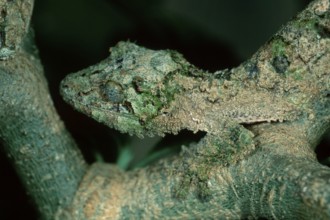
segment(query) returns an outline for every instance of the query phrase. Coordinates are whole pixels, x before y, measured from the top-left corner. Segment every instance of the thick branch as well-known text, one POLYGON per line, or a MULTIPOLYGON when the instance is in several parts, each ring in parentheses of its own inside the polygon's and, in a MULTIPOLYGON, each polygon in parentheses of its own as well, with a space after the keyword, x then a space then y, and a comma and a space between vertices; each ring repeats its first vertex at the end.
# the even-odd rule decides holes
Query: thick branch
POLYGON ((316 0, 292 21, 284 27, 249 60, 238 67, 229 71, 220 71, 213 75, 194 69, 176 54, 162 51, 157 53, 131 44, 123 43, 112 49, 113 55, 108 59, 95 66, 67 77, 62 83, 62 92, 67 100, 79 110, 99 121, 123 131, 135 134, 176 132, 183 128, 195 131, 200 130, 207 132, 207 136, 201 141, 188 149, 184 148, 179 156, 163 160, 155 165, 146 168, 125 173, 114 166, 105 164, 96 164, 92 166, 83 180, 70 209, 61 210, 58 214, 57 218, 96 219, 125 219, 133 217, 144 219, 152 218, 161 219, 213 218, 226 219, 253 218, 265 217, 271 219, 330 219, 330 211, 329 168, 318 164, 313 149, 330 125, 329 73, 330 49, 330 4, 328 0, 316 0), (162 93, 169 94, 171 99, 162 97, 162 93), (163 80, 158 80, 162 75, 169 73, 163 80), (174 93, 164 92, 164 86, 174 93), (141 96, 144 92, 148 95, 144 100, 141 96), (130 80, 130 74, 135 76, 135 80, 130 80), (130 89, 129 93, 122 92, 126 88, 130 89), (120 84, 122 78, 126 78, 124 83, 120 84), (246 124, 244 128, 237 123, 246 124), (231 126, 230 122, 238 124, 231 126), (134 102, 140 98, 141 102, 134 102), (167 102, 158 104, 163 100, 167 102))
POLYGON ((50 219, 58 208, 67 206, 71 201, 81 179, 85 172, 87 166, 79 150, 71 137, 66 130, 55 109, 51 100, 46 81, 43 75, 43 70, 35 49, 33 40, 26 33, 28 29, 33 3, 33 1, 18 0, 14 1, 0 1, 1 11, 1 31, 0 59, 4 59, 0 64, 0 138, 6 154, 12 163, 18 175, 41 215, 45 219, 50 219), (23 47, 30 52, 24 51, 23 47))
POLYGON ((14 58, 9 59, 0 63, 0 137, 6 153, 11 161, 28 193, 33 199, 42 216, 48 219, 58 208, 69 204, 74 194, 80 180, 84 174, 86 166, 81 154, 71 137, 66 131, 55 110, 49 94, 41 65, 37 59, 23 51, 18 51, 14 58))
MULTIPOLYGON (((111 219, 124 219, 134 216, 139 218, 174 219, 199 218, 240 219, 244 218, 293 219, 328 219, 330 215, 330 195, 329 184, 330 170, 316 161, 315 154, 304 139, 297 139, 296 136, 301 137, 300 129, 293 133, 292 126, 302 127, 301 122, 290 124, 280 124, 276 125, 262 124, 254 127, 253 131, 258 136, 253 140, 258 143, 256 152, 237 163, 226 167, 221 166, 216 154, 210 156, 215 162, 200 162, 194 147, 184 150, 179 157, 164 160, 148 168, 125 173, 112 165, 94 164, 85 177, 74 201, 72 210, 85 210, 81 212, 75 212, 74 218, 81 219, 90 219, 104 217, 111 219), (206 181, 201 174, 207 175, 206 181)), ((71 218, 70 211, 62 211, 59 219, 66 217, 71 218)))

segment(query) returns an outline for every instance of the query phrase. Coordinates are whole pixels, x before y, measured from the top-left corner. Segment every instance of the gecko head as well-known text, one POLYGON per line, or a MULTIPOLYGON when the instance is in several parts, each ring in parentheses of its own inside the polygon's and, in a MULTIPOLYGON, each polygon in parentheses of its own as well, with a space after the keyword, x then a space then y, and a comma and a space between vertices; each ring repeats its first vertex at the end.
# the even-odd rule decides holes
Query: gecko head
POLYGON ((167 50, 155 51, 144 48, 128 42, 121 42, 110 50, 111 54, 108 58, 95 65, 81 71, 68 75, 61 83, 61 93, 65 101, 72 105, 75 109, 87 115, 104 124, 123 132, 137 135, 141 137, 145 134, 151 136, 156 134, 161 135, 165 132, 161 129, 153 129, 151 125, 154 118, 161 114, 164 109, 166 109, 180 90, 179 84, 175 83, 174 75, 181 73, 186 62, 181 55, 175 52, 167 50))

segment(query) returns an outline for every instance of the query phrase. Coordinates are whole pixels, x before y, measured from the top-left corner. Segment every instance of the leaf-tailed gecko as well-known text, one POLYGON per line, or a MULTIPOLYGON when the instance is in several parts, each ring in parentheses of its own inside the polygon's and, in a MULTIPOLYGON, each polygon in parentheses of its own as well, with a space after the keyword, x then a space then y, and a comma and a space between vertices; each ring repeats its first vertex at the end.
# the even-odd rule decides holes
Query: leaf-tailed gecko
MULTIPOLYGON (((188 150, 183 149, 180 155, 187 159, 183 160, 183 166, 179 166, 178 171, 182 176, 180 183, 172 188, 176 198, 184 198, 190 190, 190 184, 197 184, 198 198, 208 199, 209 195, 207 184, 207 164, 212 163, 212 166, 226 166, 238 162, 254 151, 255 147, 253 139, 254 134, 242 125, 263 122, 279 122, 296 119, 298 112, 282 90, 274 94, 274 88, 262 88, 277 85, 276 81, 267 84, 264 80, 258 81, 258 64, 251 62, 246 63, 235 69, 220 71, 213 73, 204 72, 190 64, 178 52, 167 50, 155 51, 141 47, 129 42, 122 42, 110 49, 111 55, 100 63, 78 72, 68 75, 61 83, 61 92, 64 99, 79 111, 112 128, 141 137, 145 135, 163 135, 167 133, 177 133, 183 129, 206 132, 205 137, 188 150), (194 164, 199 164, 198 169, 194 168, 194 164), (181 167, 188 168, 181 171, 181 167)), ((281 80, 280 74, 277 80, 281 80)))
POLYGON ((153 51, 128 42, 122 42, 110 49, 111 55, 100 63, 78 72, 68 75, 61 83, 61 93, 65 100, 79 111, 110 127, 129 134, 134 134, 140 137, 144 135, 163 135, 167 133, 176 133, 185 128, 196 132, 200 130, 209 133, 219 133, 224 122, 242 124, 290 120, 294 119, 297 114, 294 107, 282 96, 278 96, 268 90, 257 87, 255 77, 258 73, 258 67, 254 64, 249 63, 236 69, 220 71, 213 73, 203 72, 187 62, 182 55, 174 51, 168 50, 153 51))

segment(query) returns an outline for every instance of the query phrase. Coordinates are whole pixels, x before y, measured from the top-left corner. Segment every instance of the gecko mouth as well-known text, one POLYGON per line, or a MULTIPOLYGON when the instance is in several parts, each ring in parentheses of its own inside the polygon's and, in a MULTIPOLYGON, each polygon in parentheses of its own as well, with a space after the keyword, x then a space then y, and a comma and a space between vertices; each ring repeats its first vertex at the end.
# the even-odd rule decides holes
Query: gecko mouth
POLYGON ((70 77, 65 77, 67 78, 63 79, 60 85, 60 92, 65 102, 66 102, 72 106, 77 110, 82 113, 92 118, 101 123, 105 124, 110 127, 117 129, 125 133, 128 128, 124 129, 119 126, 119 127, 115 124, 121 123, 117 121, 124 121, 135 126, 139 126, 139 119, 131 113, 131 110, 126 102, 121 103, 117 102, 107 102, 102 98, 100 98, 100 94, 98 89, 92 88, 89 84, 84 81, 77 80, 77 76, 73 81, 70 77))
POLYGON ((60 84, 60 93, 62 97, 65 102, 71 105, 74 105, 74 99, 77 95, 72 88, 72 82, 71 84, 70 80, 66 80, 69 78, 67 77, 63 79, 60 84))

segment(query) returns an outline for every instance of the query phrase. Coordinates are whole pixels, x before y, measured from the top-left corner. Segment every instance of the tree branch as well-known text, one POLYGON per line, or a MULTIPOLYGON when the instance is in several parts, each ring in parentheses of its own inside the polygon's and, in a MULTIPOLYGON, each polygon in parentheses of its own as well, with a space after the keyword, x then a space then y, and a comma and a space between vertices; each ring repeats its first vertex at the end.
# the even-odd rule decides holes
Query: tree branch
POLYGON ((32 33, 26 34, 32 10, 33 1, 18 1, 1 1, 2 7, 2 15, 1 31, 2 43, 0 51, 0 57, 6 60, 0 61, 0 139, 5 152, 12 163, 18 175, 41 215, 45 219, 50 219, 59 208, 67 206, 71 201, 81 179, 85 172, 87 167, 78 148, 66 130, 55 109, 48 90, 46 81, 43 75, 43 70, 36 51, 32 37, 32 33))
MULTIPOLYGON (((330 11, 329 0, 315 0, 292 21, 285 26, 250 59, 238 67, 229 71, 219 71, 214 75, 221 75, 219 82, 209 73, 204 74, 176 56, 171 57, 168 53, 147 50, 133 45, 122 43, 111 49, 113 55, 99 64, 69 76, 62 83, 62 95, 77 109, 103 123, 121 130, 138 134, 151 133, 177 132, 181 129, 202 130, 211 134, 189 148, 184 148, 178 156, 163 160, 152 166, 128 172, 124 172, 112 165, 104 164, 94 164, 85 176, 70 208, 62 210, 56 215, 60 219, 66 218, 83 219, 124 219, 134 217, 144 219, 152 218, 161 219, 213 218, 228 219, 250 218, 289 219, 330 219, 330 191, 328 187, 330 180, 330 169, 317 162, 314 151, 316 145, 330 126, 329 69, 330 53, 330 11), (150 118, 147 112, 137 109, 134 101, 149 87, 151 95, 167 85, 161 81, 155 86, 145 86, 148 77, 154 79, 160 76, 151 69, 156 68, 172 69, 176 64, 181 64, 183 74, 178 76, 172 71, 174 80, 168 80, 176 93, 161 114, 152 113, 150 118), (135 98, 127 100, 132 104, 117 105, 117 113, 109 113, 111 105, 98 99, 97 86, 103 79, 117 79, 117 83, 110 81, 111 95, 108 99, 120 103, 125 96, 121 89, 123 85, 117 84, 120 78, 116 78, 117 61, 121 56, 130 68, 119 70, 119 75, 129 82, 128 74, 138 74, 142 65, 145 72, 145 81, 137 82, 137 93, 133 88, 129 94, 135 98), (130 124, 119 123, 120 111, 126 106, 128 110, 123 112, 138 112, 134 122, 130 124), (225 116, 242 123, 258 122, 240 127, 224 126, 218 121, 224 120, 225 116), (138 58, 147 63, 138 63, 136 70, 129 58, 137 54, 138 58), (227 105, 216 104, 217 97, 227 105), (252 112, 251 121, 244 115, 252 112), (149 64, 149 59, 158 65, 149 64), (264 123, 266 119, 275 123, 264 123), (246 101, 255 100, 251 105, 246 101), (233 98, 226 103, 228 97, 233 98), (194 97, 187 101, 187 97, 194 97)), ((149 103, 156 103, 148 99, 149 103)))
MULTIPOLYGON (((180 154, 160 161, 146 168, 125 172, 113 165, 97 163, 88 168, 72 138, 65 129, 54 108, 31 35, 27 34, 33 2, 20 0, 0 1, 0 5, 3 9, 0 13, 0 42, 0 139, 6 153, 43 218, 72 219, 125 219, 134 217, 144 219, 154 218, 165 219, 210 218, 231 219, 263 217, 273 219, 292 218, 309 219, 330 219, 330 170, 317 162, 314 151, 316 145, 330 126, 330 17, 329 0, 315 0, 291 22, 285 26, 250 59, 236 68, 211 74, 202 72, 187 62, 177 53, 151 51, 132 44, 122 43, 112 49, 113 54, 97 66, 76 74, 62 83, 62 92, 79 98, 80 104, 86 100, 90 105, 84 105, 80 110, 111 126, 140 135, 147 130, 149 134, 170 132, 175 133, 182 129, 201 130, 208 134, 199 142, 183 148, 180 154), (102 91, 102 95, 117 105, 104 105, 118 112, 124 110, 125 114, 133 112, 137 117, 122 117, 117 121, 95 108, 91 110, 90 106, 94 104, 98 93, 88 87, 85 93, 71 93, 68 88, 73 85, 83 89, 87 81, 74 81, 80 76, 92 70, 92 83, 103 70, 97 68, 102 65, 107 70, 118 70, 120 65, 112 57, 126 56, 141 52, 146 54, 137 57, 142 60, 152 58, 154 67, 142 62, 132 71, 133 62, 124 63, 126 80, 130 79, 127 73, 135 74, 142 70, 157 69, 156 73, 179 69, 167 78, 166 84, 148 85, 140 78, 135 77, 134 88, 129 91, 139 105, 120 104, 125 97, 121 95, 122 86, 112 81, 102 91), (163 92, 167 95, 166 106, 158 96, 163 92), (92 95, 92 99, 83 99, 86 94, 92 95), (170 86, 171 91, 161 89, 165 86, 170 86), (143 99, 138 99, 142 93, 147 94, 143 99), (134 48, 129 52, 121 49, 134 48)), ((144 79, 157 79, 158 75, 150 75, 146 70, 144 79)), ((78 107, 77 100, 70 101, 78 107)))

